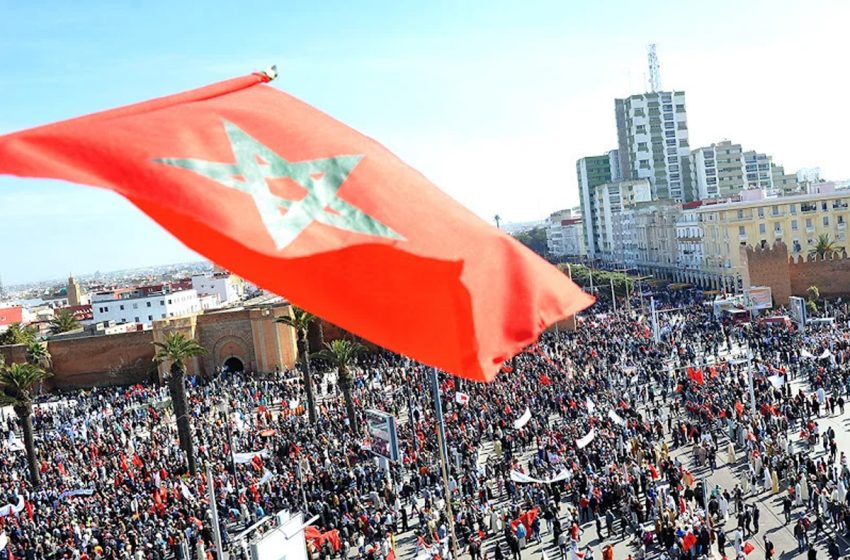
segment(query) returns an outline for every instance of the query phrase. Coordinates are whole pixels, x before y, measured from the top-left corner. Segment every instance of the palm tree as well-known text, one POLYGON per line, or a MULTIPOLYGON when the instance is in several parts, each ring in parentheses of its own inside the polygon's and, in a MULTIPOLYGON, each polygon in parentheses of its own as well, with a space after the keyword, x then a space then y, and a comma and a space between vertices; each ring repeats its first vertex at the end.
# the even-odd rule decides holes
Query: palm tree
POLYGON ((27 344, 26 355, 26 362, 32 365, 46 370, 50 368, 51 364, 51 356, 45 345, 37 341, 32 341, 27 344))
POLYGON ((325 343, 325 348, 313 356, 325 360, 338 369, 338 384, 343 393, 350 427, 354 433, 360 433, 351 392, 353 383, 353 373, 350 368, 354 363, 355 357, 366 349, 360 343, 342 339, 325 343))
POLYGON ((192 438, 191 425, 188 413, 188 405, 185 384, 186 367, 184 361, 187 359, 203 355, 207 352, 195 339, 187 339, 182 333, 171 332, 166 335, 165 342, 154 342, 156 352, 153 361, 159 365, 170 361, 170 374, 168 378, 169 391, 176 420, 180 445, 187 457, 190 474, 194 476, 197 472, 196 460, 192 438))
POLYGON ((283 316, 276 319, 276 322, 284 324, 289 326, 295 330, 300 340, 302 354, 303 376, 303 380, 306 396, 309 421, 314 425, 317 421, 316 407, 309 358, 309 339, 308 334, 311 324, 317 320, 316 316, 302 309, 295 307, 291 316, 283 316))
POLYGON ((817 242, 814 248, 809 251, 809 256, 817 256, 821 258, 843 249, 836 244, 834 240, 831 240, 828 234, 820 234, 817 239, 817 242))
POLYGON ((70 310, 64 309, 56 313, 53 319, 50 323, 50 329, 53 334, 57 334, 72 331, 79 328, 79 324, 70 310))
POLYGON ((8 345, 27 344, 36 340, 38 332, 36 328, 32 326, 24 326, 20 323, 13 323, 8 327, 6 331, 0 334, 0 345, 8 345))
POLYGON ((494 220, 496 224, 497 228, 501 229, 500 228, 500 225, 501 219, 500 215, 496 214, 494 217, 494 220))
POLYGON ((22 364, 15 363, 10 365, 0 367, 0 404, 12 406, 17 415, 22 428, 25 450, 27 457, 31 483, 37 487, 40 483, 40 472, 35 451, 31 416, 33 409, 33 399, 32 388, 51 374, 38 367, 28 363, 22 364))

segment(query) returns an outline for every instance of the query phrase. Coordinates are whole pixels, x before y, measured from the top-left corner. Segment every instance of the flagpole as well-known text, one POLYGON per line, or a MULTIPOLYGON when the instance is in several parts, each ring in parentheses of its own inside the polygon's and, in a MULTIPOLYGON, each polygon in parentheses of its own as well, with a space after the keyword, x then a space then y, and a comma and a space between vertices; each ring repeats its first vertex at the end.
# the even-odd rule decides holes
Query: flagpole
POLYGON ((452 560, 458 560, 457 547, 457 543, 455 535, 454 520, 451 501, 451 495, 449 487, 448 470, 448 463, 445 430, 440 393, 439 382, 437 368, 431 368, 431 380, 437 426, 438 443, 446 507, 446 511, 448 522, 452 560))

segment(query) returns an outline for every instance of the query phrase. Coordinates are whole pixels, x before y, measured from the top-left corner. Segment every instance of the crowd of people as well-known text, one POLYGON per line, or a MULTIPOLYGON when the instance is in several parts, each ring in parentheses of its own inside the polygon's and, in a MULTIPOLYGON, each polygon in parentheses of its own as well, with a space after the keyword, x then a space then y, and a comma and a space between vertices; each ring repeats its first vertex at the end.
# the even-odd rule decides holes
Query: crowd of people
POLYGON ((320 536, 308 545, 312 557, 383 560, 405 554, 425 558, 467 554, 474 560, 528 559, 532 543, 567 560, 614 557, 614 546, 626 542, 631 557, 696 558, 702 555, 741 556, 754 547, 771 557, 775 546, 760 519, 770 514, 772 499, 785 517, 771 521, 793 534, 800 552, 813 559, 820 547, 833 557, 845 548, 850 530, 850 470, 829 418, 842 414, 849 388, 850 329, 845 319, 805 332, 771 324, 723 324, 697 291, 661 295, 658 342, 646 310, 634 301, 615 312, 601 301, 581 316, 575 332, 552 332, 505 365, 495 383, 476 384, 441 375, 440 388, 447 438, 447 477, 442 477, 428 369, 405 358, 376 350, 362 355, 356 365, 354 395, 358 410, 375 409, 397 415, 401 461, 389 463, 374 456, 365 426, 351 426, 331 373, 318 362, 313 372, 320 398, 317 424, 309 423, 299 370, 268 374, 218 371, 211 379, 191 378, 187 382, 191 417, 200 469, 193 477, 179 445, 166 389, 155 385, 97 389, 51 398, 36 406, 33 419, 41 476, 39 488, 28 483, 26 458, 14 446, 19 430, 14 414, 6 417, 6 449, 0 465, 0 541, 4 558, 147 559, 216 557, 208 495, 215 495, 222 538, 231 558, 246 557, 244 543, 236 537, 243 529, 283 509, 316 516, 320 536), (709 474, 725 469, 729 483, 711 482, 709 474))

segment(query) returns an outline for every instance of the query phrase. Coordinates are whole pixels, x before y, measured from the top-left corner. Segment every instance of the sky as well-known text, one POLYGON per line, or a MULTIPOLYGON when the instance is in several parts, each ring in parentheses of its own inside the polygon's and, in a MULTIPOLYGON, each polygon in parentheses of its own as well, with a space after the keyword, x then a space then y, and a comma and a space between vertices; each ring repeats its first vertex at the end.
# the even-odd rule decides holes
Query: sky
MULTIPOLYGON (((575 160, 615 148, 614 98, 646 91, 646 47, 657 43, 663 89, 686 90, 691 148, 727 139, 770 154, 789 171, 818 165, 827 179, 850 179, 845 136, 850 127, 846 101, 850 85, 846 64, 850 50, 842 29, 850 18, 850 1, 794 1, 634 2, 629 0, 596 2, 468 0, 272 2, 46 1, 0 0, 0 134, 204 85, 278 64, 280 77, 272 83, 376 139, 485 220, 499 214, 504 221, 534 220, 578 203, 575 160)), ((6 240, 0 273, 6 285, 88 272, 200 259, 121 197, 105 191, 59 182, 0 177, 0 237, 6 240)))

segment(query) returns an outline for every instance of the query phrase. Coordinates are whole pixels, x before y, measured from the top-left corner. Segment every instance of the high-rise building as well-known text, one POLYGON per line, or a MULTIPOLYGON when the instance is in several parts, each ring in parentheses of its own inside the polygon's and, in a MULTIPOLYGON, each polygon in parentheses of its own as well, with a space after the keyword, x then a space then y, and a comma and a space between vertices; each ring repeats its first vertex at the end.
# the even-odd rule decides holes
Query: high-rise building
POLYGON ((619 165, 624 179, 646 179, 650 182, 654 199, 673 199, 679 201, 690 201, 697 197, 692 185, 691 178, 685 93, 681 91, 660 91, 634 95, 627 98, 615 100, 615 113, 617 129, 619 165))
POLYGON ((68 277, 67 294, 68 306, 78 306, 82 305, 82 294, 80 286, 72 274, 68 277))
MULTIPOLYGON (((577 160, 576 167, 580 202, 584 228, 586 254, 595 259, 597 249, 593 229, 596 216, 595 193, 595 187, 615 180, 612 171, 612 161, 618 161, 619 157, 616 149, 603 155, 585 157, 577 160)), ((616 170, 619 176, 619 165, 616 170)))
POLYGON ((783 167, 773 163, 771 156, 751 150, 745 152, 741 145, 727 140, 693 150, 690 156, 692 179, 698 199, 728 198, 748 189, 761 189, 768 193, 786 192, 796 190, 797 184, 795 176, 785 175, 783 167))

